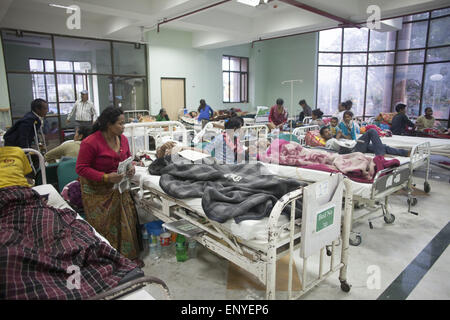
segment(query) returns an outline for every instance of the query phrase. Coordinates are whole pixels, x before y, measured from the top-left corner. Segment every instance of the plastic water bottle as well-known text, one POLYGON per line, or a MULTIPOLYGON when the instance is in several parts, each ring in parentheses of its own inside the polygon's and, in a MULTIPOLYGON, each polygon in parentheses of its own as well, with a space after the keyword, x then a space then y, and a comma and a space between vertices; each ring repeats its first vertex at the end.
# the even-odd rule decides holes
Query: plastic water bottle
POLYGON ((195 239, 191 238, 188 241, 188 255, 189 259, 193 259, 197 257, 197 243, 195 239))
POLYGON ((184 236, 180 234, 178 234, 176 240, 176 258, 178 262, 182 262, 187 260, 186 244, 186 240, 184 236))
POLYGON ((142 236, 143 240, 148 240, 148 233, 145 227, 142 232, 142 236))
POLYGON ((159 239, 158 240, 159 236, 152 234, 151 235, 149 241, 149 250, 150 258, 155 260, 160 258, 161 256, 161 247, 159 239))

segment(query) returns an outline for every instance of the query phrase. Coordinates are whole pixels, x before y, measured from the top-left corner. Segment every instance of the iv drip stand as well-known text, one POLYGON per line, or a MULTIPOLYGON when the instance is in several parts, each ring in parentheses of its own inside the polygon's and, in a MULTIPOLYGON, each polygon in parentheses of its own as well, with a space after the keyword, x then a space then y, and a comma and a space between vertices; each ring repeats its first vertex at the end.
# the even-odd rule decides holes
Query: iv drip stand
POLYGON ((294 82, 304 83, 303 82, 303 80, 299 79, 295 80, 290 80, 282 81, 281 84, 291 83, 291 103, 289 111, 289 116, 292 116, 293 114, 293 86, 294 82))

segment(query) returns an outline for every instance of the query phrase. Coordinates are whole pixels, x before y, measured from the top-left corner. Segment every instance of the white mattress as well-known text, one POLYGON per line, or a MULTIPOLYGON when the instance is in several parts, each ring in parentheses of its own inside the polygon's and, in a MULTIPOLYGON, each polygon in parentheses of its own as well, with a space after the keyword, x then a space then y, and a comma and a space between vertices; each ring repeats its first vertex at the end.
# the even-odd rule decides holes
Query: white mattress
POLYGON ((414 146, 420 143, 426 142, 430 142, 431 148, 431 154, 450 156, 450 139, 442 139, 421 137, 405 136, 394 135, 391 137, 382 137, 381 140, 383 143, 391 147, 397 148, 410 149, 414 146))
MULTIPOLYGON (((274 164, 261 163, 266 166, 272 174, 288 178, 292 178, 297 179, 302 181, 315 182, 321 181, 330 176, 329 172, 322 171, 310 169, 301 168, 292 166, 286 166, 274 164)), ((368 183, 362 183, 351 181, 352 189, 352 194, 366 199, 370 199, 371 193, 372 184, 368 183)), ((409 157, 394 157, 399 160, 401 165, 409 162, 409 157)))
MULTIPOLYGON (((68 204, 62 197, 54 187, 53 185, 47 184, 45 185, 41 185, 33 187, 32 189, 39 193, 40 195, 44 195, 49 194, 47 205, 59 209, 63 209, 67 208, 73 210, 68 204)), ((109 241, 100 234, 93 228, 96 236, 100 238, 103 241, 110 245, 109 241)), ((77 219, 84 220, 81 216, 77 213, 77 219)))
MULTIPOLYGON (((220 225, 225 229, 244 240, 248 241, 248 245, 258 248, 261 248, 268 243, 268 219, 267 217, 260 220, 246 220, 236 223, 233 218, 220 225)), ((153 189, 158 191, 164 193, 159 184, 160 176, 150 175, 147 168, 143 167, 136 167, 136 174, 134 179, 137 183, 142 175, 143 179, 143 185, 145 189, 153 189)), ((207 217, 201 205, 201 198, 191 198, 187 199, 177 199, 186 205, 193 209, 197 213, 205 217, 207 217)), ((289 222, 288 218, 282 214, 278 221, 278 226, 281 226, 289 222)), ((282 237, 286 236, 289 232, 285 232, 280 236, 282 237)))

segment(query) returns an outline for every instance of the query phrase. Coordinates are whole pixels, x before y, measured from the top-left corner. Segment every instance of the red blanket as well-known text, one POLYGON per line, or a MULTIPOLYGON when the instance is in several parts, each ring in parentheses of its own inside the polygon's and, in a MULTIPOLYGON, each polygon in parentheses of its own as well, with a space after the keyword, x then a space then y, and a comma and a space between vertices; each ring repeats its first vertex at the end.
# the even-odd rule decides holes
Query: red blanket
POLYGON ((275 139, 265 154, 260 155, 260 160, 264 162, 273 163, 329 172, 339 172, 344 174, 354 181, 368 183, 372 183, 375 175, 379 171, 389 167, 399 166, 400 162, 396 159, 391 160, 387 160, 382 156, 377 156, 373 158, 359 152, 341 155, 323 150, 317 150, 306 148, 295 142, 290 142, 283 140, 275 139))
POLYGON ((116 286, 127 273, 137 267, 134 263, 122 256, 114 249, 96 237, 91 226, 82 220, 76 219, 76 213, 69 209, 62 210, 47 206, 44 199, 35 190, 25 187, 0 188, 0 299, 82 299, 94 296, 116 286), (70 268, 79 269, 79 279, 73 272, 70 268))

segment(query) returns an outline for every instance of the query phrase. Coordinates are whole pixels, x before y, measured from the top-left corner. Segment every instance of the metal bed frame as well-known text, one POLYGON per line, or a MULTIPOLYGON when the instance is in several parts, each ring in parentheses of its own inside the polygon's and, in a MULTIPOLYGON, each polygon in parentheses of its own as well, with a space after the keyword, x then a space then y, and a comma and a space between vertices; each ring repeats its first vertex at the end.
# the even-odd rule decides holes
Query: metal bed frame
MULTIPOLYGON (((310 236, 301 236, 302 221, 308 214, 308 208, 305 202, 316 203, 313 192, 308 197, 304 197, 305 188, 315 188, 317 183, 304 188, 300 188, 285 195, 276 203, 269 217, 267 250, 262 251, 247 244, 245 240, 222 228, 220 224, 201 215, 182 201, 153 188, 145 188, 142 179, 138 182, 133 180, 132 193, 138 206, 165 222, 172 222, 183 218, 203 230, 204 234, 195 236, 194 239, 209 249, 246 270, 266 286, 266 299, 275 299, 275 291, 277 266, 276 261, 290 253, 288 291, 289 299, 293 298, 292 281, 294 249, 300 248, 302 242, 310 236), (291 218, 289 223, 279 227, 277 225, 280 215, 287 204, 291 204, 291 218), (303 196, 303 210, 302 219, 294 219, 295 209, 295 201, 303 196), (283 230, 289 230, 289 236, 281 237, 283 230)), ((350 231, 352 203, 350 181, 341 175, 336 175, 328 179, 335 182, 336 187, 329 190, 330 200, 325 204, 332 204, 340 210, 342 206, 343 183, 346 185, 346 204, 341 223, 342 227, 337 238, 323 245, 318 252, 320 259, 318 277, 308 282, 307 277, 307 257, 303 258, 302 288, 296 298, 297 298, 340 269, 340 279, 342 291, 348 292, 351 286, 347 282, 348 247, 350 231), (325 251, 331 256, 330 269, 324 274, 324 255, 325 251), (335 263, 335 252, 339 241, 342 245, 339 263, 335 263)), ((163 127, 162 123, 143 123, 132 125, 133 130, 138 126, 151 127, 163 127)), ((265 125, 244 127, 245 130, 263 130, 268 131, 265 125)), ((132 135, 131 146, 136 137, 132 135)))
POLYGON ((301 289, 295 297, 292 289, 293 275, 294 250, 302 247, 303 241, 307 241, 309 235, 303 233, 302 220, 316 213, 306 207, 306 203, 315 203, 316 199, 308 198, 315 196, 315 191, 305 197, 305 193, 308 188, 314 190, 321 182, 300 188, 285 195, 276 203, 271 212, 268 223, 268 243, 266 249, 256 248, 241 238, 222 228, 220 224, 206 218, 198 213, 183 202, 153 188, 147 188, 143 190, 138 186, 131 188, 138 206, 164 222, 172 222, 183 218, 203 230, 203 234, 192 237, 205 247, 245 270, 266 286, 266 299, 276 299, 276 284, 277 260, 289 254, 288 299, 296 299, 333 274, 338 270, 342 290, 348 292, 352 286, 347 283, 347 271, 352 199, 349 181, 341 176, 334 176, 329 178, 329 184, 334 178, 336 187, 329 190, 328 196, 332 195, 330 200, 324 203, 323 206, 331 205, 340 210, 342 206, 343 182, 346 186, 346 203, 344 213, 339 224, 339 236, 328 243, 323 244, 317 253, 320 258, 319 270, 316 277, 308 279, 308 256, 302 256, 303 264, 301 276, 301 289), (278 220, 283 209, 291 204, 290 222, 278 227, 278 220), (303 196, 303 208, 302 219, 295 219, 295 201, 303 196), (325 264, 324 253, 330 256, 330 264, 328 269, 324 271, 325 264), (336 264, 336 252, 341 242, 341 251, 336 264), (289 235, 281 234, 285 230, 289 231, 289 235))
MULTIPOLYGON (((133 293, 143 288, 148 285, 155 284, 161 287, 161 289, 167 299, 171 299, 171 294, 165 282, 158 278, 150 276, 144 276, 119 285, 111 289, 90 298, 87 300, 109 300, 122 298, 126 295, 133 293)), ((24 153, 29 154, 31 153, 37 155, 39 159, 39 164, 42 174, 42 181, 44 185, 47 184, 46 174, 45 167, 45 160, 42 154, 38 151, 34 149, 30 148, 23 148, 24 153)))
MULTIPOLYGON (((267 139, 269 130, 267 126, 263 124, 257 124, 255 125, 244 125, 241 129, 241 136, 244 137, 243 142, 251 140, 248 137, 254 136, 267 139)), ((218 122, 208 122, 205 126, 200 132, 196 134, 192 141, 195 145, 196 144, 203 140, 203 136, 211 134, 214 136, 221 133, 224 130, 213 125, 218 122)))
MULTIPOLYGON (((425 192, 430 192, 431 188, 428 181, 430 164, 430 142, 424 142, 413 147, 411 151, 409 163, 403 165, 396 168, 389 168, 378 172, 374 178, 371 188, 370 198, 364 198, 360 196, 354 195, 355 204, 358 208, 364 206, 368 208, 370 212, 352 220, 355 222, 365 217, 369 214, 379 209, 371 209, 377 204, 381 205, 382 215, 368 219, 369 227, 373 229, 373 220, 383 217, 385 222, 391 225, 395 220, 395 216, 389 212, 388 205, 388 197, 394 193, 402 189, 407 189, 407 196, 408 212, 415 215, 419 214, 410 209, 417 204, 417 198, 412 196, 413 182, 413 176, 414 170, 425 165, 427 166, 424 187, 425 192)), ((318 126, 298 127, 294 131, 303 146, 305 144, 304 137, 308 131, 318 129, 318 126)), ((352 231, 350 238, 350 245, 358 246, 363 241, 360 233, 352 231)))
POLYGON ((150 115, 150 111, 148 110, 126 110, 124 111, 125 121, 128 122, 131 114, 134 118, 137 114, 150 115))
POLYGON ((186 127, 181 123, 177 121, 161 121, 157 122, 153 122, 131 123, 125 124, 125 128, 124 135, 128 137, 131 141, 130 146, 130 151, 133 156, 139 151, 136 141, 137 136, 142 137, 143 141, 141 144, 142 150, 149 150, 149 137, 152 136, 155 140, 155 147, 156 149, 168 139, 181 142, 184 145, 188 145, 188 137, 186 127))

